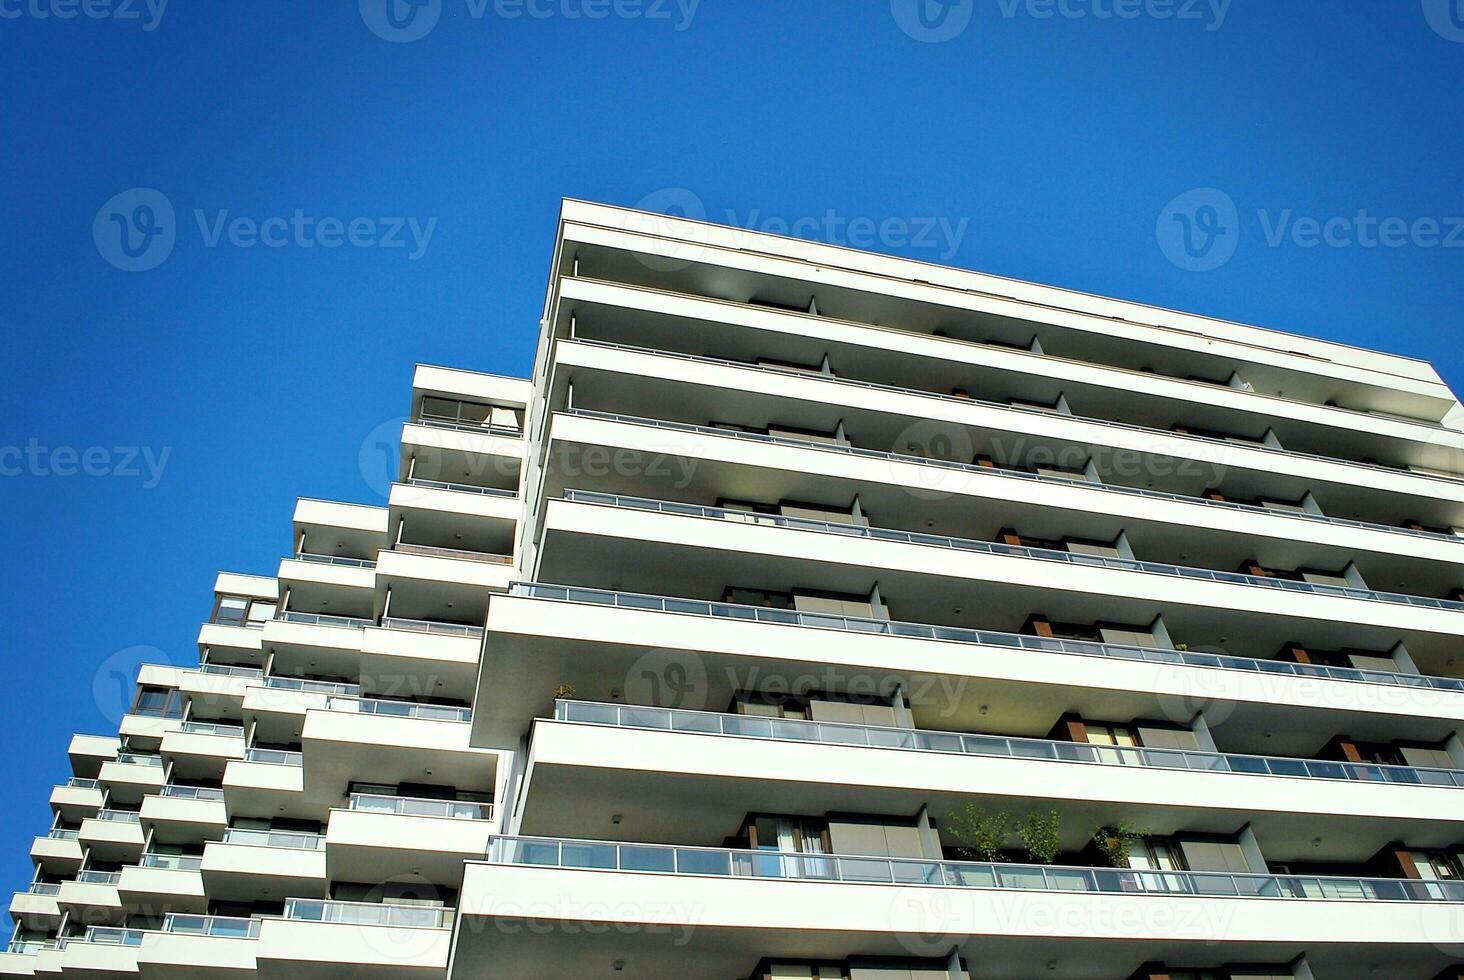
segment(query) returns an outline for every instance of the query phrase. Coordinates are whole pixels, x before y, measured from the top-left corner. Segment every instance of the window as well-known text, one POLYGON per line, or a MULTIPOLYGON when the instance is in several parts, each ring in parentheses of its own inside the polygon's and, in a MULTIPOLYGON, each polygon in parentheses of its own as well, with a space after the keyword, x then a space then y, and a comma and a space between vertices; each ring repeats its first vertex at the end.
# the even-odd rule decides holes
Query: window
POLYGON ((419 418, 472 425, 494 426, 522 430, 522 409, 430 396, 423 396, 419 418))
POLYGON ((266 621, 275 618, 277 603, 271 599, 263 599, 232 595, 220 595, 217 602, 211 621, 216 624, 234 626, 261 626, 266 621))
POLYGON ((140 686, 137 692, 132 709, 133 714, 170 718, 182 717, 181 696, 176 689, 149 686, 140 686))

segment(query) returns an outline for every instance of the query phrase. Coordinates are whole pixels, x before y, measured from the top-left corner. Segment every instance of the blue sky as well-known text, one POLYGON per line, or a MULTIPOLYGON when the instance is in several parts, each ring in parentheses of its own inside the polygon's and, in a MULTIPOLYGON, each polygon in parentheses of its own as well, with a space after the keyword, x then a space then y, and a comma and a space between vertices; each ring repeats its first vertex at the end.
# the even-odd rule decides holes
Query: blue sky
POLYGON ((1464 296, 1460 161, 1464 156, 1464 0, 969 0, 915 11, 914 0, 429 0, 388 20, 384 0, 215 4, 174 0, 0 0, 0 218, 0 319, 5 327, 0 448, 7 545, 0 567, 0 650, 11 665, 0 743, 11 747, 0 830, 0 872, 18 887, 29 876, 28 839, 48 825, 47 788, 65 776, 68 733, 115 730, 114 671, 145 658, 190 662, 217 569, 269 573, 286 550, 297 495, 380 502, 360 458, 375 429, 405 414, 414 361, 507 373, 527 372, 560 196, 628 204, 689 202, 713 219, 834 236, 904 255, 1231 318, 1431 359, 1452 383, 1463 379, 1457 320, 1464 296))

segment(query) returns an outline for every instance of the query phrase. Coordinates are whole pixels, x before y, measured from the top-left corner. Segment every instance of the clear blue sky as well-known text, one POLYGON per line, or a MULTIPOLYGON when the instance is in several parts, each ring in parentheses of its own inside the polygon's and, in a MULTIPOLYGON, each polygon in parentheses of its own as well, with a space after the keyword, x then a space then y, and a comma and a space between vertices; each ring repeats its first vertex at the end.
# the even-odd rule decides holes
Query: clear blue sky
POLYGON ((1151 16, 1191 0, 1108 18, 1114 0, 1067 0, 1069 17, 1017 0, 976 0, 922 21, 889 0, 707 0, 694 8, 651 0, 618 17, 608 0, 533 0, 539 16, 505 17, 481 0, 434 0, 399 30, 369 1, 220 3, 174 0, 158 19, 136 0, 141 19, 62 17, 67 0, 0 0, 0 159, 3 448, 37 447, 35 459, 1 456, 6 548, 0 568, 0 648, 10 667, 0 740, 8 749, 0 824, 0 884, 27 879, 29 838, 48 824, 47 788, 65 777, 68 733, 114 731, 117 698, 106 675, 144 648, 189 663, 217 569, 270 573, 290 545, 290 512, 297 495, 380 502, 358 459, 363 440, 406 410, 414 361, 518 374, 528 370, 560 196, 627 204, 695 198, 713 219, 758 220, 942 219, 965 232, 909 244, 889 234, 875 246, 919 258, 1176 307, 1428 358, 1457 383, 1464 248, 1438 248, 1425 231, 1400 247, 1301 246, 1290 232, 1270 245, 1261 217, 1446 219, 1464 214, 1460 162, 1464 157, 1464 29, 1448 17, 1448 0, 1233 0, 1220 20, 1207 0, 1189 18, 1151 16), (222 211, 232 218, 360 218, 359 239, 407 216, 432 229, 425 249, 322 245, 304 233, 276 248, 213 235, 222 211), (1172 199, 1195 188, 1218 188, 1236 205, 1234 258, 1200 273, 1155 233, 1172 199), (122 272, 103 253, 122 264, 113 212, 138 236, 166 216, 107 200, 137 187, 157 189, 175 211, 172 252, 151 271, 122 272), (162 477, 75 474, 59 447, 102 447, 91 468, 127 470, 126 446, 147 447, 162 477))

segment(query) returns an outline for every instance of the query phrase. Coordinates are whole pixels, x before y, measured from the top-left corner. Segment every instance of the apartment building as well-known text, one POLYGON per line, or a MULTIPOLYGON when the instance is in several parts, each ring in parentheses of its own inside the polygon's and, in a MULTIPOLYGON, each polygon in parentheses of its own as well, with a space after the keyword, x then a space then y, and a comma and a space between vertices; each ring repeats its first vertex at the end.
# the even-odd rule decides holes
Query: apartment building
POLYGON ((399 475, 384 505, 299 500, 288 553, 270 575, 220 573, 194 668, 146 665, 116 735, 77 735, 32 853, 36 875, 11 901, 15 929, 0 974, 71 977, 401 977, 1007 980, 1461 980, 1464 953, 1464 408, 1432 367, 1407 358, 976 273, 587 203, 564 202, 530 380, 419 365, 401 438, 399 475))

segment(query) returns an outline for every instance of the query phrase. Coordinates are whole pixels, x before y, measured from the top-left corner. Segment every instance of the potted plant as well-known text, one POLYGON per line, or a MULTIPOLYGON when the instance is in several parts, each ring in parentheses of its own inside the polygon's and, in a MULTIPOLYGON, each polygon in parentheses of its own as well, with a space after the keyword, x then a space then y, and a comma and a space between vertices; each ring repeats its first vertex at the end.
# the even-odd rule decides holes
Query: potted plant
POLYGON ((1029 857, 1034 863, 1049 864, 1054 861, 1061 848, 1059 815, 1055 810, 1044 813, 1034 811, 1028 813, 1016 827, 1017 834, 1027 849, 1029 857))
POLYGON ((1097 848, 1114 868, 1127 868, 1133 843, 1146 836, 1125 820, 1113 825, 1101 826, 1094 831, 1092 838, 1097 848))
POLYGON ((1003 812, 991 813, 969 802, 963 809, 955 811, 946 823, 952 837, 959 842, 959 851, 963 857, 992 863, 998 860, 1011 826, 1008 815, 1003 812))
POLYGON ((574 686, 566 683, 562 683, 553 688, 553 695, 556 700, 572 699, 575 696, 576 690, 574 686))

